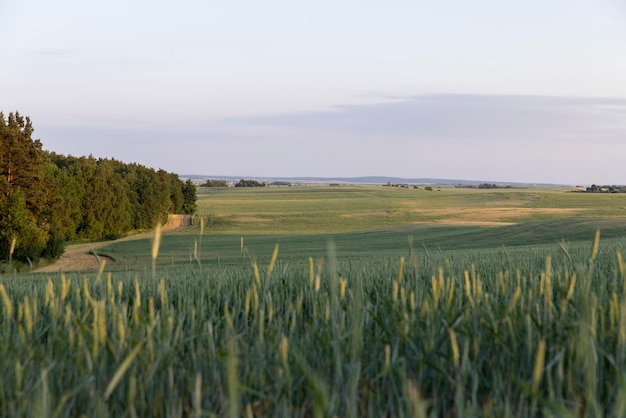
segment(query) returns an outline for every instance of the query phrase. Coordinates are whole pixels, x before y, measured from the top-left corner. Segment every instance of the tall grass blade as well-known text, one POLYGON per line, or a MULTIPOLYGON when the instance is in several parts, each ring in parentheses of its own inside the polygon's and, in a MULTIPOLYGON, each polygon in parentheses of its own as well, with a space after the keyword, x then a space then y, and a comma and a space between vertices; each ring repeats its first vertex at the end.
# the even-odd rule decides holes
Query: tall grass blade
POLYGON ((154 232, 154 235, 153 239, 151 256, 152 260, 152 267, 153 279, 156 278, 156 262, 158 255, 161 242, 161 235, 162 233, 161 228, 161 224, 157 222, 154 232))
POLYGON ((123 361, 113 376, 106 389, 104 394, 104 398, 107 399, 110 397, 115 388, 123 377, 132 364, 135 358, 139 353, 143 347, 145 340, 141 340, 134 348, 123 361))
POLYGON ((268 281, 274 269, 275 265, 278 255, 279 250, 279 246, 280 245, 276 244, 269 264, 266 277, 268 281))
POLYGON ((13 305, 4 285, 0 283, 0 295, 2 298, 4 306, 5 312, 5 320, 8 321, 11 317, 12 319, 13 311, 13 305))
POLYGON ((202 374, 198 372, 196 376, 193 395, 192 405, 193 409, 192 416, 194 418, 200 418, 202 415, 202 400, 201 396, 202 382, 202 374))
POLYGON ((545 361, 546 347, 546 343, 545 339, 541 339, 537 347, 537 350, 535 358, 535 364, 533 374, 532 388, 534 393, 538 393, 539 386, 542 377, 545 361))

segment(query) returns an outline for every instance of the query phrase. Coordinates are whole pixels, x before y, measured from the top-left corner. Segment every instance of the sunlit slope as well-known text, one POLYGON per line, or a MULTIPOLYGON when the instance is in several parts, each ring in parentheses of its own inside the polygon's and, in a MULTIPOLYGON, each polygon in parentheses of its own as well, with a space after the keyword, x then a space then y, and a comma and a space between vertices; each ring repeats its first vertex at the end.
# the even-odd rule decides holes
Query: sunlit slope
MULTIPOLYGON (((340 257, 357 258, 384 255, 405 255, 412 249, 423 251, 451 251, 507 248, 565 243, 586 243, 593 239, 596 230, 601 230, 603 240, 620 240, 626 237, 626 195, 608 195, 573 193, 563 189, 545 188, 482 190, 448 188, 432 191, 379 186, 375 187, 300 187, 229 189, 201 189, 199 195, 199 212, 204 220, 204 233, 200 236, 200 221, 191 228, 164 236, 159 255, 160 263, 179 263, 197 259, 220 263, 238 262, 247 257, 269 258, 277 243, 283 260, 324 256, 329 240, 335 243, 340 257)), ((149 240, 113 243, 100 251, 118 260, 117 267, 140 265, 148 262, 151 245, 149 240)))
POLYGON ((352 232, 418 224, 437 224, 467 226, 502 226, 525 222, 571 218, 613 218, 626 217, 626 195, 572 193, 566 189, 544 188, 484 190, 448 188, 432 191, 379 186, 375 187, 317 187, 210 189, 200 189, 198 211, 206 216, 209 232, 240 235, 251 234, 310 234, 352 232))

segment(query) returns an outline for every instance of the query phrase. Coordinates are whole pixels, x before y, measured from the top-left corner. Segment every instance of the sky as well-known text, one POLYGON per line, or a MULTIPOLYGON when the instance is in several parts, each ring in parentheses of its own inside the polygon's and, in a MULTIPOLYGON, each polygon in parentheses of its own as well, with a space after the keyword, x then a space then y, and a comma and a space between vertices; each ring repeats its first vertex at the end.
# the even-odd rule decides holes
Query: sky
POLYGON ((77 156, 86 155, 138 163, 184 175, 252 177, 336 177, 378 176, 569 184, 626 184, 626 3, 622 0, 434 0, 312 0, 197 0, 162 1, 0 0, 0 111, 29 115, 45 150, 77 156))

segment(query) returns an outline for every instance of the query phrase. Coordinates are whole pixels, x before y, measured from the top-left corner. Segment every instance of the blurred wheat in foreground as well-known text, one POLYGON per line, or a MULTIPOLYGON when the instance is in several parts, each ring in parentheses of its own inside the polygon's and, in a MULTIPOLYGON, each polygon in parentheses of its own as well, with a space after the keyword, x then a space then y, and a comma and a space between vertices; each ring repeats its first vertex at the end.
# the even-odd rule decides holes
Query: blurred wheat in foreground
MULTIPOLYGON (((626 410, 626 270, 619 248, 598 246, 599 236, 588 251, 567 250, 539 257, 529 252, 503 263, 500 256, 488 265, 465 260, 435 262, 435 256, 343 262, 334 258, 332 247, 326 260, 303 259, 301 263, 282 264, 277 245, 270 260, 258 264, 243 260, 239 267, 213 269, 192 261, 185 266, 153 267, 153 271, 100 272, 91 276, 71 275, 0 279, 0 416, 317 416, 425 417, 470 416, 517 417, 540 416, 624 416, 626 410)), ((155 231, 152 260, 157 260, 160 233, 155 231)))

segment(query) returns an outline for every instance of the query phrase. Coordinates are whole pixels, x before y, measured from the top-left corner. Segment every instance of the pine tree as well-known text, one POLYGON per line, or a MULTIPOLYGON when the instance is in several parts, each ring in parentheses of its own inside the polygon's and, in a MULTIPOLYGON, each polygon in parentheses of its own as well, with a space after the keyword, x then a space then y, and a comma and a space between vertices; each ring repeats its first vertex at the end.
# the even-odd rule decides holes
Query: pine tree
POLYGON ((10 113, 7 119, 0 112, 0 178, 0 193, 6 197, 11 191, 20 190, 24 195, 27 207, 36 218, 46 206, 46 190, 43 186, 43 170, 46 156, 42 149, 42 143, 38 140, 32 140, 33 127, 29 117, 24 118, 17 112, 10 113))
POLYGON ((32 139, 33 127, 29 118, 24 118, 18 112, 9 114, 7 118, 0 112, 0 256, 10 258, 14 249, 16 259, 31 260, 38 258, 47 241, 49 226, 44 211, 54 192, 49 188, 44 175, 44 166, 47 160, 40 141, 32 139))

